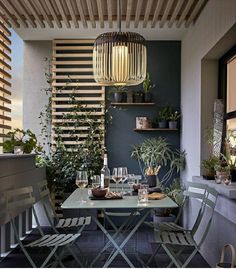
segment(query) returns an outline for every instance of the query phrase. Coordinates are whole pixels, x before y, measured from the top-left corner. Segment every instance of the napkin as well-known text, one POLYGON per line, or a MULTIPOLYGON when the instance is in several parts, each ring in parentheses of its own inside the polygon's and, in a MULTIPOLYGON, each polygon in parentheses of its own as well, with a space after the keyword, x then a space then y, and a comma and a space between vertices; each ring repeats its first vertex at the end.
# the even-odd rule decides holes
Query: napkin
POLYGON ((160 200, 166 197, 167 196, 163 193, 161 193, 153 192, 152 194, 148 194, 148 199, 151 200, 160 200))

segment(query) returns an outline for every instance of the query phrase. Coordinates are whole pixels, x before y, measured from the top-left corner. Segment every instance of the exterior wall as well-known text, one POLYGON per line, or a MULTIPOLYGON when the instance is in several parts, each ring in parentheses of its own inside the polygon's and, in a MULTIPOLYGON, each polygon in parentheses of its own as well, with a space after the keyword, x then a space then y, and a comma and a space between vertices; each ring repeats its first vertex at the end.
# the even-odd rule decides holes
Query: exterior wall
MULTIPOLYGON (((221 1, 223 0, 210 0, 207 4, 205 8, 194 26, 190 27, 182 42, 181 80, 181 91, 182 117, 182 131, 181 142, 182 148, 186 150, 187 154, 187 166, 185 171, 182 175, 184 179, 189 179, 194 175, 200 175, 201 147, 201 93, 201 62, 204 57, 216 44, 236 22, 236 2, 233 0, 221 1)), ((217 91, 217 89, 207 89, 210 91, 217 91)), ((208 103, 207 106, 212 105, 208 103)))
POLYGON ((26 129, 28 128, 35 133, 40 142, 40 132, 41 128, 40 121, 38 118, 45 105, 47 104, 48 98, 42 89, 48 87, 46 81, 45 72, 48 66, 48 62, 45 61, 46 58, 50 60, 51 59, 52 45, 52 41, 24 41, 24 59, 23 82, 24 80, 23 89, 23 128, 26 129))
MULTIPOLYGON (((185 171, 182 175, 183 180, 191 180, 192 176, 201 175, 201 159, 208 156, 203 134, 206 127, 212 123, 213 109, 213 104, 214 100, 217 96, 217 79, 218 73, 217 60, 233 45, 226 42, 222 43, 222 39, 230 29, 236 22, 236 2, 233 0, 221 1, 223 0, 210 0, 203 11, 195 25, 189 29, 182 41, 181 81, 182 130, 181 141, 181 147, 187 151, 187 166, 185 171), (219 43, 223 44, 220 50, 215 49, 219 43), (215 55, 209 59, 209 55, 215 55)), ((210 265, 214 267, 219 259, 221 249, 225 243, 230 243, 236 245, 235 230, 235 222, 229 219, 225 213, 229 210, 234 210, 233 201, 223 197, 219 197, 218 205, 221 207, 221 212, 215 212, 212 225, 209 233, 204 243, 201 248, 201 253, 210 265)), ((188 209, 184 212, 184 225, 190 227, 195 219, 198 207, 198 201, 194 202, 192 201, 189 205, 188 209)), ((235 43, 235 32, 234 34, 234 45, 235 43)))

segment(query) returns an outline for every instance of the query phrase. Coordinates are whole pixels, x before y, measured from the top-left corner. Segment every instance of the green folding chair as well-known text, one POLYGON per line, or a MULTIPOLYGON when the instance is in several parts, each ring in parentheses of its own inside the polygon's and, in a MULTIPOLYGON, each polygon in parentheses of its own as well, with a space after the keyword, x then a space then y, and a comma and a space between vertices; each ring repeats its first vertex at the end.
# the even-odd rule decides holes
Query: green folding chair
MULTIPOLYGON (((192 182, 186 182, 185 186, 186 190, 184 192, 184 201, 182 207, 180 207, 178 214, 175 221, 173 222, 151 223, 145 223, 149 226, 155 229, 155 230, 171 232, 185 231, 189 231, 189 229, 187 229, 177 224, 179 221, 182 215, 184 209, 187 205, 190 198, 194 198, 199 200, 201 203, 195 222, 191 230, 197 230, 198 227, 200 223, 202 211, 204 206, 204 202, 203 202, 206 196, 207 190, 207 186, 204 184, 192 182)), ((152 261, 156 255, 161 246, 159 245, 155 250, 152 255, 149 259, 147 263, 148 266, 152 261)))
POLYGON ((61 218, 59 219, 55 211, 48 187, 47 186, 47 182, 48 181, 44 180, 38 183, 38 189, 41 203, 42 203, 45 213, 50 225, 55 233, 59 233, 59 230, 63 230, 66 233, 71 230, 76 228, 76 232, 81 234, 85 227, 91 224, 91 216, 82 217, 66 218, 61 218))
POLYGON ((199 216, 192 229, 191 230, 171 231, 166 231, 154 229, 154 233, 155 241, 162 246, 165 251, 170 258, 172 262, 167 266, 169 267, 174 264, 178 267, 186 267, 192 259, 200 250, 200 248, 204 241, 209 231, 212 222, 213 216, 218 194, 217 191, 207 186, 205 197, 202 204, 199 216), (187 248, 194 248, 190 255, 183 263, 180 259, 183 252, 187 248), (197 233, 201 233, 200 240, 197 242, 194 237, 197 233), (203 219, 207 218, 208 219, 206 227, 204 227, 203 219))
POLYGON ((44 267, 48 266, 50 261, 53 259, 52 263, 52 267, 54 267, 59 263, 61 267, 65 267, 62 261, 62 256, 65 252, 65 249, 70 253, 80 266, 82 265, 77 256, 73 251, 72 246, 76 240, 80 235, 79 233, 73 234, 58 234, 60 233, 52 234, 43 234, 42 230, 40 230, 41 238, 30 243, 26 245, 23 244, 20 238, 15 220, 16 217, 27 209, 33 208, 33 204, 35 203, 35 199, 32 194, 33 190, 32 186, 27 186, 29 187, 25 187, 7 191, 4 193, 6 205, 6 211, 9 216, 9 220, 11 224, 11 229, 13 229, 14 235, 21 249, 25 255, 32 267, 39 267, 29 254, 26 248, 39 248, 46 247, 51 251, 46 258, 42 263, 40 267, 44 267))

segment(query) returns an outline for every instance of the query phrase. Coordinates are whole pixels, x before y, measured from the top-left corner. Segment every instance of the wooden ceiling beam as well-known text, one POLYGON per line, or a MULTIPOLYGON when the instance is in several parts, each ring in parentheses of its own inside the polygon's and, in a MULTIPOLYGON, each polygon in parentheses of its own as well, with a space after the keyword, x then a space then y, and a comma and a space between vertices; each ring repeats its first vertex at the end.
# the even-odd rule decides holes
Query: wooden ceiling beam
POLYGON ((96 28, 96 23, 94 19, 93 9, 92 5, 91 0, 86 0, 88 10, 89 16, 89 18, 91 22, 93 28, 96 28))
POLYGON ((148 23, 151 10, 152 4, 153 4, 153 0, 148 0, 146 7, 144 18, 143 23, 143 28, 146 28, 147 27, 147 23, 148 23))
POLYGON ((54 26, 50 18, 45 9, 45 1, 43 4, 43 0, 40 0, 34 3, 38 3, 38 6, 44 18, 44 19, 48 24, 50 28, 53 28, 54 26))
POLYGON ((174 0, 168 0, 165 8, 164 13, 161 19, 160 24, 160 28, 163 28, 164 25, 167 21, 168 16, 172 6, 174 2, 174 0))
POLYGON ((129 28, 130 26, 130 21, 132 6, 132 0, 128 0, 127 3, 126 18, 126 27, 129 28))
POLYGON ((34 28, 38 27, 37 26, 32 17, 28 12, 26 8, 25 7, 24 2, 23 5, 20 1, 22 0, 17 0, 19 1, 15 1, 14 4, 16 7, 22 14, 27 20, 27 23, 28 21, 30 25, 34 28))
MULTIPOLYGON (((0 10, 2 13, 2 17, 4 17, 2 18, 7 17, 8 21, 9 20, 11 24, 12 25, 18 28, 20 27, 20 25, 17 21, 8 10, 3 4, 4 3, 0 2, 0 10)), ((6 20, 4 19, 5 21, 3 22, 6 22, 6 20)))
POLYGON ((111 0, 107 0, 107 5, 108 13, 108 17, 109 27, 112 28, 113 26, 112 11, 112 5, 111 0))
POLYGON ((188 1, 178 21, 177 20, 177 24, 176 25, 178 29, 182 24, 184 20, 185 20, 188 13, 192 5, 194 0, 188 0, 188 1))
POLYGON ((62 25, 60 20, 54 9, 54 8, 50 0, 45 0, 45 4, 46 4, 53 18, 53 19, 56 23, 58 27, 58 28, 62 28, 62 25))
POLYGON ((15 5, 13 5, 11 1, 7 0, 2 0, 2 2, 8 9, 11 13, 15 15, 15 17, 20 21, 18 22, 23 24, 22 25, 26 28, 28 28, 28 24, 27 23, 22 17, 15 5))
POLYGON ((71 28, 71 26, 67 16, 60 0, 55 0, 55 4, 56 4, 63 19, 63 21, 65 24, 67 28, 71 28))
POLYGON ((196 17, 203 5, 205 1, 206 0, 198 0, 198 1, 191 14, 185 24, 185 27, 189 27, 190 24, 194 21, 196 17))
POLYGON ((184 0, 181 0, 177 1, 177 3, 170 19, 168 23, 168 26, 169 28, 173 26, 171 25, 173 25, 176 20, 177 22, 177 17, 180 10, 183 4, 184 0))
POLYGON ((83 8, 81 2, 81 0, 74 0, 77 2, 75 2, 77 6, 79 13, 80 19, 82 22, 84 28, 87 28, 88 27, 86 19, 84 13, 83 8))
POLYGON ((142 7, 142 2, 143 2, 142 0, 138 0, 136 8, 135 16, 134 27, 137 28, 139 24, 140 20, 140 16, 142 7))
POLYGON ((72 4, 71 0, 66 0, 66 1, 70 14, 75 27, 75 28, 79 28, 78 20, 77 20, 74 8, 72 4))
POLYGON ((35 19, 39 24, 42 27, 40 28, 45 28, 45 25, 43 21, 37 12, 37 10, 34 5, 32 1, 33 0, 23 0, 23 3, 24 1, 26 5, 32 13, 35 19))
POLYGON ((104 24, 103 11, 102 4, 101 0, 97 0, 96 3, 97 1, 97 5, 99 20, 101 29, 102 28, 104 28, 104 24))
POLYGON ((153 28, 155 27, 159 17, 162 6, 164 1, 162 0, 158 0, 158 2, 157 2, 153 18, 151 25, 152 29, 153 28))

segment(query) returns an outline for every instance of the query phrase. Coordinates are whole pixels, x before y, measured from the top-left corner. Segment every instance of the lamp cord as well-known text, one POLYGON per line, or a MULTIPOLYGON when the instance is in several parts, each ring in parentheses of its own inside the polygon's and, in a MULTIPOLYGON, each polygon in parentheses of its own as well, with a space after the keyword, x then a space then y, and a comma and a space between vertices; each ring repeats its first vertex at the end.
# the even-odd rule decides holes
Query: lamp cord
POLYGON ((119 26, 119 32, 121 32, 121 4, 120 0, 118 0, 118 9, 119 23, 118 28, 119 26))

